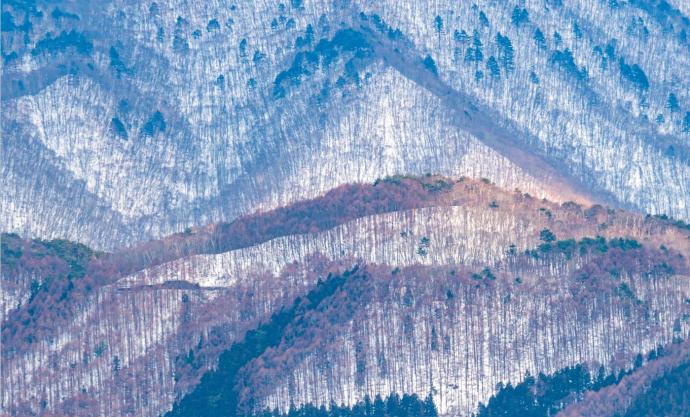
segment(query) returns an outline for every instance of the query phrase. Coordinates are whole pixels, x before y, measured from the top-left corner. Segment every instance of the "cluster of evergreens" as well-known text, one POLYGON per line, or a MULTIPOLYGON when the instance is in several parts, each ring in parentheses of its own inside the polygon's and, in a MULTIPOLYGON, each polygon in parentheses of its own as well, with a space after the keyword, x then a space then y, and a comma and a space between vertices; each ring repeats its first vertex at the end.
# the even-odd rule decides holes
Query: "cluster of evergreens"
POLYGON ((641 395, 634 399, 624 415, 626 417, 667 416, 690 416, 690 362, 686 362, 664 374, 663 376, 653 381, 648 389, 641 395))
POLYGON ((537 377, 529 376, 522 382, 514 386, 510 383, 506 386, 499 384, 499 391, 485 405, 481 403, 476 417, 544 417, 557 414, 555 413, 563 407, 566 397, 592 389, 598 389, 616 381, 615 377, 606 377, 602 375, 596 378, 592 377, 586 367, 578 365, 573 367, 566 368, 549 376, 541 374, 537 377))
POLYGON ((617 249, 623 251, 628 251, 641 248, 643 246, 634 239, 624 238, 613 238, 608 240, 601 236, 596 236, 595 238, 585 237, 577 241, 573 239, 560 240, 548 229, 543 229, 540 233, 540 239, 542 242, 537 249, 527 250, 526 254, 536 258, 543 256, 543 254, 554 253, 564 254, 569 259, 578 252, 582 257, 588 253, 605 253, 611 249, 617 249))
MULTIPOLYGON (((623 378, 636 372, 645 372, 643 355, 637 355, 632 368, 615 373, 607 373, 601 366, 596 374, 591 373, 586 366, 580 365, 565 368, 551 375, 540 374, 536 377, 528 376, 521 382, 514 386, 510 383, 505 386, 499 383, 498 392, 490 398, 487 404, 480 404, 478 412, 474 417, 546 417, 555 415, 567 406, 581 399, 587 391, 598 391, 602 388, 620 383, 623 378)), ((677 416, 686 415, 690 407, 690 398, 687 394, 690 380, 690 364, 684 364, 655 381, 646 393, 633 401, 634 405, 624 417, 650 416, 677 416), (655 401, 663 403, 649 409, 655 401), (659 410, 659 412, 650 414, 647 410, 659 410), (676 411, 685 410, 685 414, 676 411)), ((647 361, 652 361, 664 355, 666 350, 660 347, 647 354, 647 361)))
POLYGON ((297 408, 292 406, 287 413, 282 413, 277 410, 260 413, 251 417, 437 417, 438 413, 431 394, 423 400, 415 394, 410 395, 406 394, 401 397, 395 393, 388 396, 385 400, 378 394, 373 401, 367 396, 361 401, 352 406, 348 406, 332 404, 328 407, 322 406, 318 407, 308 404, 297 408))
POLYGON ((238 376, 240 370, 251 361, 265 352, 268 348, 277 346, 280 342, 287 327, 292 321, 318 306, 323 300, 333 294, 356 272, 357 268, 337 276, 331 276, 325 281, 321 282, 303 298, 297 298, 292 306, 273 315, 269 321, 261 325, 256 329, 247 332, 243 340, 232 345, 230 349, 223 352, 220 357, 217 369, 206 373, 197 387, 174 406, 173 410, 167 413, 166 417, 185 416, 197 416, 201 417, 222 416, 233 416, 242 415, 238 412, 239 394, 237 390, 238 376))

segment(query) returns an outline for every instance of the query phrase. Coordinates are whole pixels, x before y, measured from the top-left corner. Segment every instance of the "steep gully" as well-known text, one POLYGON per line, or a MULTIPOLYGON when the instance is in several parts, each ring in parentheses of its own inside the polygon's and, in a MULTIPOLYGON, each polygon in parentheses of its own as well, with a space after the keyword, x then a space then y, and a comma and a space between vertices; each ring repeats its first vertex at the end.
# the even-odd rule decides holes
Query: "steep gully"
POLYGON ((621 205, 610 193, 600 190, 593 191, 569 174, 557 169, 545 156, 541 155, 534 145, 535 141, 527 133, 509 131, 510 122, 500 115, 473 100, 465 94, 454 89, 425 66, 420 54, 416 52, 412 43, 404 38, 393 40, 360 18, 359 28, 373 49, 375 54, 387 64, 396 69, 400 74, 424 88, 442 100, 448 109, 456 115, 455 120, 457 127, 470 133, 482 142, 542 182, 560 190, 570 200, 584 204, 602 203, 616 205, 621 205), (515 139, 521 137, 528 139, 522 142, 515 139))

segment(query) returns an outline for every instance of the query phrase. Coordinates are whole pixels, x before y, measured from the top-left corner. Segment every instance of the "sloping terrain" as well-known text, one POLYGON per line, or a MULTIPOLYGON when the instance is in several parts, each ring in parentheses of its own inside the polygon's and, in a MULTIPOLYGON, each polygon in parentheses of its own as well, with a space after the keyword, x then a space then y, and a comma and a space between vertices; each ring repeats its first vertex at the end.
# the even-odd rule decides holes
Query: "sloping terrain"
MULTIPOLYGON (((3 324, 2 408, 12 415, 161 415, 172 409, 173 415, 204 415, 199 406, 177 409, 190 401, 210 406, 205 372, 215 369, 223 375, 236 375, 210 387, 221 390, 239 414, 275 407, 286 412, 289 405, 344 403, 350 405, 380 395, 414 393, 423 398, 431 393, 442 415, 469 414, 496 392, 498 382, 518 384, 527 374, 549 373, 582 363, 601 365, 611 372, 631 366, 635 356, 688 335, 690 233, 684 224, 623 211, 538 200, 519 191, 509 192, 483 181, 464 179, 456 182, 427 176, 421 179, 390 178, 368 186, 350 186, 347 194, 338 189, 319 199, 240 219, 233 223, 199 229, 139 248, 149 266, 129 258, 136 248, 90 260, 85 272, 61 298, 39 288, 32 297, 15 297, 23 304, 8 313, 3 324), (268 340, 246 339, 264 324, 281 329, 268 340), (253 347, 240 362, 227 359, 236 344, 253 347), (331 290, 313 299, 312 292, 324 285, 331 290), (263 231, 248 235, 237 232, 242 230, 263 231), (302 307, 301 296, 313 301, 302 307), (351 206, 352 198, 365 204, 351 206), (179 255, 160 256, 168 251, 179 255)), ((19 263, 36 257, 27 245, 21 257, 7 258, 19 263)), ((13 276, 3 263, 3 283, 13 276)), ((15 253, 20 241, 7 247, 15 253)))
POLYGON ((4 231, 40 238, 67 238, 101 249, 113 249, 218 221, 229 221, 258 209, 270 209, 315 196, 344 183, 369 182, 388 175, 436 173, 451 176, 485 177, 502 186, 558 201, 597 202, 690 221, 688 146, 690 121, 688 21, 682 2, 622 1, 609 2, 536 0, 521 3, 428 1, 424 2, 295 1, 285 2, 91 2, 3 1, 2 154, 3 201, 0 219, 4 231))
POLYGON ((595 392, 587 393, 581 402, 571 405, 558 414, 559 417, 579 416, 623 416, 630 417, 642 415, 659 415, 678 416, 687 415, 690 410, 690 404, 687 397, 689 377, 688 372, 690 365, 690 346, 686 340, 682 342, 678 339, 674 344, 667 348, 655 351, 652 360, 625 376, 617 383, 595 392))
POLYGON ((1 23, 0 276, 0 417, 212 416, 275 417, 625 416, 686 414, 690 307, 690 6, 683 0, 562 0, 478 1, 320 0, 259 1, 3 0, 1 23))

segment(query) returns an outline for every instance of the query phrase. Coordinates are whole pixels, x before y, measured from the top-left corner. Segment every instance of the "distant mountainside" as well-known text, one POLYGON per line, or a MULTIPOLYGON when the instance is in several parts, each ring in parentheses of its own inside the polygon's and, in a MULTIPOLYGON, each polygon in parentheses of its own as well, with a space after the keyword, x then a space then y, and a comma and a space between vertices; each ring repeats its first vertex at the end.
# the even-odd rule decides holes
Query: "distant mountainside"
POLYGON ((400 174, 485 177, 501 186, 557 201, 595 202, 690 221, 690 79, 689 6, 682 0, 533 0, 520 2, 392 1, 224 1, 112 2, 7 0, 2 4, 2 199, 1 228, 27 237, 71 239, 105 251, 216 222, 230 221, 259 209, 267 210, 319 195, 337 186, 400 174))
POLYGON ((687 0, 385 0, 171 1, 5 0, 1 5, 0 196, 0 417, 591 417, 684 416, 690 411, 687 380, 690 358, 690 4, 687 0))
POLYGON ((2 408, 8 415, 136 416, 250 415, 274 409, 287 414, 292 407, 357 406, 359 402, 409 393, 395 410, 423 410, 424 400, 430 398, 438 415, 471 415, 509 383, 517 387, 528 375, 551 374, 579 365, 617 375, 636 366, 637 357, 686 338, 690 329, 690 263, 690 226, 666 218, 573 203, 559 204, 500 188, 485 181, 465 179, 455 181, 433 176, 418 178, 389 177, 372 185, 352 185, 339 188, 317 199, 243 217, 230 224, 213 225, 119 252, 104 255, 64 241, 29 241, 3 234, 2 408))

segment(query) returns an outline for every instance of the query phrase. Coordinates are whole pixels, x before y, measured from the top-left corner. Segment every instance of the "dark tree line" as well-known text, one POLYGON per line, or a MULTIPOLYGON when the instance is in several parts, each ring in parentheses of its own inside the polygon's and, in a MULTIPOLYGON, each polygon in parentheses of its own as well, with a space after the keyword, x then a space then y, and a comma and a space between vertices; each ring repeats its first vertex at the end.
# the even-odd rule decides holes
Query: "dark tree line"
POLYGON ((206 373, 197 387, 174 405, 173 410, 165 414, 166 417, 204 417, 237 416, 243 414, 237 411, 240 400, 240 392, 238 391, 240 370, 262 354, 269 348, 277 346, 280 342, 289 324, 303 316, 337 291, 350 279, 364 275, 356 273, 359 268, 355 267, 352 271, 347 271, 340 275, 331 276, 325 281, 321 282, 304 297, 298 297, 290 308, 284 309, 272 315, 271 319, 254 330, 248 331, 242 341, 233 344, 231 348, 223 352, 220 357, 217 369, 206 373))
POLYGON ((319 407, 309 404, 304 405, 297 408, 292 405, 286 414, 276 410, 256 414, 250 417, 438 417, 438 413, 431 394, 423 400, 415 394, 404 394, 401 398, 396 392, 384 399, 378 394, 372 402, 369 396, 365 396, 364 400, 350 406, 331 404, 328 408, 323 405, 319 407))
MULTIPOLYGON (((499 384, 497 393, 492 396, 486 404, 480 404, 478 412, 474 417, 546 417, 553 416, 571 404, 581 399, 587 391, 598 391, 605 387, 617 384, 626 376, 644 369, 645 360, 642 355, 638 354, 631 369, 621 370, 617 373, 608 373, 601 366, 596 373, 591 373, 587 367, 581 364, 571 367, 567 367, 551 375, 540 374, 536 377, 528 375, 523 381, 514 386, 510 383, 506 386, 499 384)), ((677 402, 670 406, 688 410, 688 384, 690 373, 687 364, 674 370, 671 376, 662 378, 648 391, 650 398, 662 398, 677 402)), ((647 401, 647 392, 643 399, 635 399, 635 404, 640 403, 639 413, 625 414, 625 417, 631 417, 655 415, 674 416, 689 415, 663 412, 650 414, 645 408, 647 401)), ((658 347, 647 355, 647 364, 665 355, 664 347, 658 347)))
POLYGON ((623 416, 628 417, 665 416, 690 416, 690 362, 685 362, 652 382, 650 386, 643 394, 638 396, 633 400, 631 405, 623 416))

